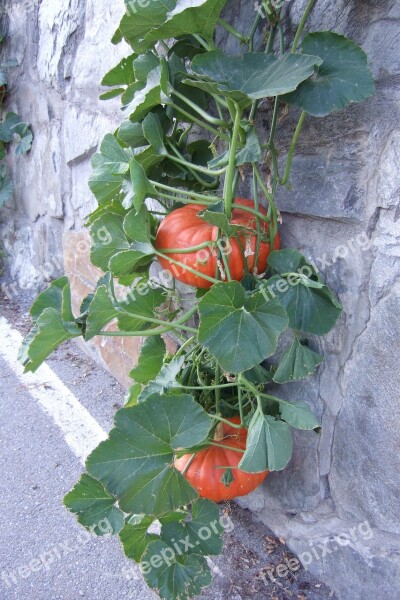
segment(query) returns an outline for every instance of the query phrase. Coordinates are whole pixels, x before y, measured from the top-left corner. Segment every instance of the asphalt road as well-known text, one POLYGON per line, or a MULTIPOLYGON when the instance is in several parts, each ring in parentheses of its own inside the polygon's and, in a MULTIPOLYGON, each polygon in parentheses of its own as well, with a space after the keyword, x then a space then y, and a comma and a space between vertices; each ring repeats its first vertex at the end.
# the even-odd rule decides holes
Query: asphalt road
MULTIPOLYGON (((24 379, 16 376, 3 359, 0 352, 0 513, 1 517, 0 540, 0 600, 77 600, 84 598, 91 600, 156 600, 157 596, 147 588, 136 565, 125 558, 118 537, 100 538, 89 536, 62 504, 63 495, 72 488, 82 472, 82 465, 65 440, 63 433, 32 395, 33 391, 24 379)), ((267 527, 255 521, 250 513, 232 503, 221 508, 230 513, 235 529, 226 535, 224 554, 213 562, 214 582, 198 600, 265 600, 272 598, 279 600, 327 600, 335 597, 330 590, 301 568, 292 576, 273 583, 261 574, 267 564, 278 564, 291 555, 284 543, 276 539, 267 527)), ((74 344, 70 343, 58 350, 47 363, 105 431, 111 429, 114 411, 122 404, 124 392, 111 376, 93 362, 74 344)), ((28 318, 15 310, 10 311, 3 308, 0 312, 5 315, 14 327, 26 332, 28 318)))

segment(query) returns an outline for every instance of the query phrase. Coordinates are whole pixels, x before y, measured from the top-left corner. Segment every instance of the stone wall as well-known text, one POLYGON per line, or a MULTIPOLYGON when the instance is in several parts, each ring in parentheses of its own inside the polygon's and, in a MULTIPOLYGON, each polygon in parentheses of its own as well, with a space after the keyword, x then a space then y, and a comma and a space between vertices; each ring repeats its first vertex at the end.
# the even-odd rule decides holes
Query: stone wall
MULTIPOLYGON (((333 587, 342 600, 372 600, 397 597, 400 592, 400 379, 399 371, 400 253, 400 167, 400 3, 393 0, 318 0, 310 19, 310 28, 317 30, 331 29, 354 38, 367 51, 378 88, 374 99, 322 120, 310 117, 306 122, 292 176, 293 191, 283 189, 278 203, 283 214, 283 244, 297 247, 316 262, 326 280, 338 292, 345 311, 336 328, 325 339, 311 341, 327 358, 318 376, 301 383, 287 384, 281 391, 286 398, 310 403, 323 422, 321 435, 296 431, 294 456, 286 471, 269 475, 264 487, 240 502, 249 507, 309 563, 308 567, 333 587), (332 537, 339 534, 343 545, 332 537)), ((123 10, 123 0, 42 0, 38 9, 15 0, 7 3, 12 40, 8 52, 19 59, 22 67, 13 74, 15 108, 33 125, 35 140, 31 155, 11 161, 17 188, 15 205, 1 210, 4 243, 11 256, 12 277, 23 286, 33 281, 36 269, 49 260, 57 272, 62 266, 62 234, 73 240, 94 203, 87 186, 90 157, 104 133, 119 124, 118 101, 98 102, 99 80, 125 50, 121 47, 115 48, 108 42, 123 10)), ((243 0, 229 3, 241 27, 252 20, 253 3, 243 0)), ((287 2, 288 26, 297 23, 306 1, 287 2)), ((285 121, 282 148, 286 147, 296 119, 290 113, 285 121)))

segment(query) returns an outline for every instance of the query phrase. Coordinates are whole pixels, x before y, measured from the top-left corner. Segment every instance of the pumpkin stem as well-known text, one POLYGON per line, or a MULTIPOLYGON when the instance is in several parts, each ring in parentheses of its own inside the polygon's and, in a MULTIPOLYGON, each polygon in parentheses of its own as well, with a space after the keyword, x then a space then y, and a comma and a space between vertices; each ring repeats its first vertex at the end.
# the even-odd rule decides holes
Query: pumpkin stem
POLYGON ((225 436, 224 435, 223 424, 221 421, 217 426, 215 430, 214 437, 214 441, 221 441, 223 440, 225 436))

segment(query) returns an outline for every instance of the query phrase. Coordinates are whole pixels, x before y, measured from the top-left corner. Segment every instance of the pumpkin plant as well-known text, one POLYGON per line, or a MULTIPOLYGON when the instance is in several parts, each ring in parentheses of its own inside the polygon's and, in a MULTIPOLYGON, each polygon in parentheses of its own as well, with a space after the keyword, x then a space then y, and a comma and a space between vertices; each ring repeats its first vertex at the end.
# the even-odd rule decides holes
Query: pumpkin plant
POLYGON ((115 133, 106 135, 92 161, 93 169, 89 185, 99 204, 86 222, 92 237, 91 261, 104 272, 95 290, 84 299, 79 316, 72 314, 70 281, 62 276, 38 296, 30 311, 34 324, 19 353, 26 371, 34 371, 60 343, 82 335, 86 341, 96 336, 138 336, 144 340, 124 407, 117 412, 110 436, 87 457, 86 472, 64 501, 82 525, 102 534, 96 523, 107 518, 110 532, 120 536, 126 555, 140 564, 147 584, 167 600, 189 599, 212 581, 205 555, 220 554, 222 527, 216 502, 249 493, 272 471, 284 470, 292 454, 291 428, 317 431, 320 425, 306 403, 285 400, 285 393, 275 395, 276 386, 311 376, 324 358, 309 347, 307 336, 328 334, 341 313, 341 305, 305 257, 295 249, 280 249, 278 226, 281 219, 274 200, 278 187, 287 185, 298 138, 307 115, 321 117, 372 95, 374 86, 365 54, 355 43, 331 31, 302 34, 314 2, 310 0, 290 47, 284 34, 284 13, 272 0, 264 0, 249 33, 240 31, 219 16, 227 0, 153 0, 149 3, 130 2, 112 42, 127 41, 133 51, 104 77, 102 84, 111 88, 102 98, 121 96, 123 120, 115 133), (284 166, 278 159, 279 113, 288 106, 301 110, 284 166), (221 27, 236 39, 241 53, 229 55, 215 45, 216 33, 221 27), (251 180, 252 199, 238 198, 239 180, 251 180), (268 132, 257 116, 270 102, 273 106, 268 132), (164 339, 172 335, 179 347, 174 355, 167 353, 164 339), (255 33, 262 32, 262 46, 255 51, 255 33), (280 338, 287 348, 277 350, 280 338))

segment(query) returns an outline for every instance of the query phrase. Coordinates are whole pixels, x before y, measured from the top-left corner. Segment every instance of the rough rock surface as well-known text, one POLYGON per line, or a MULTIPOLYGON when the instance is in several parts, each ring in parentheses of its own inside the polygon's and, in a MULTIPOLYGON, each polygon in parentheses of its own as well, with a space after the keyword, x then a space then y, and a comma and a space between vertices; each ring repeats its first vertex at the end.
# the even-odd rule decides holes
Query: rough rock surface
MULTIPOLYGON (((310 30, 332 29, 353 38, 366 50, 378 86, 373 99, 325 119, 307 118, 294 164, 292 189, 280 191, 279 205, 284 218, 283 239, 285 246, 295 246, 313 259, 344 305, 344 313, 335 329, 325 339, 311 341, 327 358, 318 376, 299 384, 288 384, 280 391, 288 399, 308 401, 322 420, 321 436, 305 432, 296 433, 294 457, 286 471, 271 475, 262 488, 240 503, 253 509, 277 534, 285 537, 292 550, 302 554, 307 567, 332 586, 341 600, 373 600, 400 596, 400 490, 399 323, 400 296, 399 292, 400 180, 400 3, 395 0, 319 0, 310 18, 310 30), (338 535, 349 542, 323 553, 326 540, 338 535)), ((7 1, 10 38, 7 53, 19 59, 21 67, 12 73, 12 105, 34 128, 35 142, 29 157, 9 157, 17 192, 14 204, 1 210, 2 239, 10 258, 15 287, 34 285, 62 270, 62 233, 80 229, 84 217, 95 204, 86 184, 90 170, 89 159, 105 132, 112 131, 119 121, 118 100, 101 103, 98 99, 100 78, 125 50, 124 46, 114 47, 108 42, 123 11, 123 0, 47 0, 29 2, 7 1)), ((229 4, 243 30, 253 19, 253 2, 238 0, 229 4)), ((284 2, 290 30, 294 28, 307 0, 284 2)), ((284 119, 284 133, 280 147, 282 160, 297 116, 291 113, 284 119)), ((237 51, 238 46, 223 34, 226 44, 237 51)))

